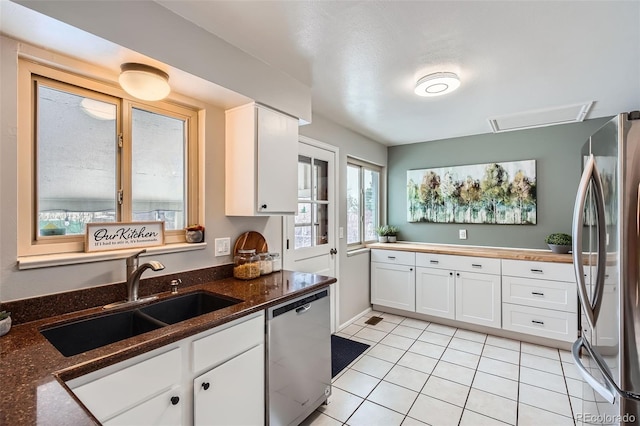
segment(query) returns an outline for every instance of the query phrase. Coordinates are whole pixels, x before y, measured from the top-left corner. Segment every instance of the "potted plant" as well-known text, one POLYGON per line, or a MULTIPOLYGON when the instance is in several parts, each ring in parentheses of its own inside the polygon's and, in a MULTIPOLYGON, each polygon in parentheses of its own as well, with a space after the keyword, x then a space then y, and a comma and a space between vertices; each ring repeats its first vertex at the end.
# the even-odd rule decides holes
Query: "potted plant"
POLYGON ((382 243, 384 243, 388 242, 388 237, 389 227, 386 225, 380 225, 376 230, 376 232, 378 236, 378 241, 382 243))
POLYGON ((388 242, 393 243, 397 241, 398 228, 395 226, 389 225, 387 231, 388 242))
POLYGON ((547 236, 545 240, 552 252, 556 253, 563 254, 569 253, 572 247, 572 239, 571 235, 563 233, 554 233, 547 236))

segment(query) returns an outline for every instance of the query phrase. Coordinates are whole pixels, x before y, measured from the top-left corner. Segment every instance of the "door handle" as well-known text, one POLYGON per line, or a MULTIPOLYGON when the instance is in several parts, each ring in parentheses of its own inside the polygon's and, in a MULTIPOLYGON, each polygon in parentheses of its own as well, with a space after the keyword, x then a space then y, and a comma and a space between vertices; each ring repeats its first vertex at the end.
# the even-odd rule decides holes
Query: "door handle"
MULTIPOLYGON (((572 345, 572 349, 571 351, 574 363, 579 373, 590 386, 607 401, 614 404, 615 399, 615 395, 610 386, 606 386, 601 383, 592 376, 582 362, 580 358, 580 350, 583 346, 587 352, 591 355, 591 352, 584 343, 582 338, 580 338, 572 345)), ((606 376, 606 372, 601 372, 603 376, 606 376)))
POLYGON ((573 236, 572 252, 574 268, 578 287, 578 293, 580 301, 590 326, 594 330, 600 308, 604 282, 604 275, 606 263, 606 234, 604 214, 604 199, 601 179, 597 169, 594 156, 590 154, 581 179, 574 207, 572 230, 573 236), (596 214, 598 218, 598 242, 596 284, 593 301, 589 301, 585 278, 582 255, 582 246, 584 215, 584 211, 588 189, 592 181, 594 185, 596 214))
POLYGON ((330 254, 332 255, 336 255, 338 252, 336 248, 331 248, 330 250, 330 254))

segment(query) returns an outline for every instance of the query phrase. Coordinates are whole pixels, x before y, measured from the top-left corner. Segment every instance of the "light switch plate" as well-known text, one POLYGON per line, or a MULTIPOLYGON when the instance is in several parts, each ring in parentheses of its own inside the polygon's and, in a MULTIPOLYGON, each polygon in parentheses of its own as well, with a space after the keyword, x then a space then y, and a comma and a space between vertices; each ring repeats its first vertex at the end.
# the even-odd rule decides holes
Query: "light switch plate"
POLYGON ((460 229, 459 232, 459 239, 467 239, 467 230, 465 229, 460 229))
POLYGON ((344 238, 344 227, 339 227, 339 237, 340 239, 344 238))
POLYGON ((215 256, 219 256, 230 255, 230 237, 225 237, 227 238, 217 238, 216 237, 214 247, 215 245, 215 256))

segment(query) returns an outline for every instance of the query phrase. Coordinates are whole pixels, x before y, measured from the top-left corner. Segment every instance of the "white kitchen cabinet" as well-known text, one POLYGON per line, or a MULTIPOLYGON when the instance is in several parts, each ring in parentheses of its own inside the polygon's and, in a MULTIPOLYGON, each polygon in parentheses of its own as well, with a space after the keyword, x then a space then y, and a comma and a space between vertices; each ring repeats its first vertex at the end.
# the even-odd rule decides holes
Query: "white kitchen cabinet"
POLYGON ((455 276, 456 320, 497 328, 501 328, 501 283, 499 275, 470 272, 460 272, 456 271, 455 276))
POLYGON ((371 303, 373 304, 415 312, 415 302, 416 298, 415 281, 415 258, 413 253, 388 251, 382 250, 372 250, 372 260, 378 260, 371 262, 371 303))
POLYGON ((194 425, 228 426, 237 425, 264 425, 265 403, 264 388, 264 345, 259 345, 228 361, 206 373, 194 379, 194 425))
POLYGON ((298 120, 294 118, 263 106, 252 103, 226 111, 225 138, 225 213, 230 216, 249 216, 295 214, 297 206, 297 184, 298 150, 298 120))
POLYGON ((146 353, 68 381, 67 384, 78 398, 101 423, 109 426, 124 425, 193 425, 195 418, 200 420, 194 424, 208 425, 212 424, 229 425, 237 424, 264 425, 265 397, 265 357, 264 350, 265 320, 264 311, 260 311, 146 353), (205 379, 210 385, 205 396, 200 390, 204 391, 203 383, 205 379))
POLYGON ((175 387, 159 395, 141 403, 133 408, 104 422, 104 426, 120 426, 143 425, 166 426, 174 426, 182 424, 182 408, 185 404, 180 387, 175 387))
POLYGON ((416 312, 450 319, 455 319, 455 281, 454 272, 449 270, 433 268, 416 267, 416 312))
POLYGON ((416 312, 497 328, 501 328, 501 300, 500 275, 500 261, 496 259, 490 259, 467 256, 459 256, 425 253, 416 253, 416 312))
POLYGON ((567 342, 573 342, 577 337, 578 321, 577 292, 574 269, 572 264, 553 263, 536 261, 502 260, 503 276, 503 294, 502 305, 504 329, 567 342))
MULTIPOLYGON (((93 414, 97 419, 104 423, 113 418, 132 409, 136 409, 131 415, 135 418, 147 418, 146 422, 137 424, 163 424, 167 417, 181 417, 181 410, 184 404, 171 404, 171 397, 180 396, 178 389, 181 378, 181 365, 182 361, 180 348, 174 348, 161 354, 143 355, 80 378, 69 384, 75 394, 93 414), (159 416, 154 411, 159 406, 163 406, 162 410, 169 410, 159 416), (162 394, 160 398, 156 400, 157 394, 162 394), (148 403, 154 399, 154 403, 148 403)), ((122 424, 121 420, 115 419, 113 424, 122 424)))

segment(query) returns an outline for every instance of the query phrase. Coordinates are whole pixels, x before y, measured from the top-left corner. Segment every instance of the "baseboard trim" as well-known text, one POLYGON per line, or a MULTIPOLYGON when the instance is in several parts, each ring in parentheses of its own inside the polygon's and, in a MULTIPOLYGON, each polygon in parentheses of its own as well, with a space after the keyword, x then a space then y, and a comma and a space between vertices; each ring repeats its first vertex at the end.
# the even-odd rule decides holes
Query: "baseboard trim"
POLYGON ((360 313, 356 315, 339 326, 337 332, 339 332, 350 325, 362 316, 372 311, 372 307, 369 307, 360 313))

